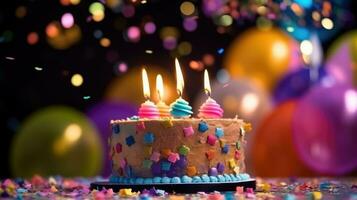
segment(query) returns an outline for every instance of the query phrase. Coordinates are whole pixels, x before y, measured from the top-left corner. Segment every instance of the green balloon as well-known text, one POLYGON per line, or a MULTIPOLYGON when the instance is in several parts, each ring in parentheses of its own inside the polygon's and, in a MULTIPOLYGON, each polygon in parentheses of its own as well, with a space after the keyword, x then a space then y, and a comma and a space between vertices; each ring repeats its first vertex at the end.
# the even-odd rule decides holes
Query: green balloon
POLYGON ((66 177, 85 176, 85 177, 97 175, 101 170, 103 159, 103 151, 100 139, 95 128, 83 114, 69 107, 53 106, 34 113, 25 121, 17 134, 12 145, 11 154, 11 168, 14 176, 19 177, 30 177, 36 174, 44 176, 57 175, 61 175, 66 177))

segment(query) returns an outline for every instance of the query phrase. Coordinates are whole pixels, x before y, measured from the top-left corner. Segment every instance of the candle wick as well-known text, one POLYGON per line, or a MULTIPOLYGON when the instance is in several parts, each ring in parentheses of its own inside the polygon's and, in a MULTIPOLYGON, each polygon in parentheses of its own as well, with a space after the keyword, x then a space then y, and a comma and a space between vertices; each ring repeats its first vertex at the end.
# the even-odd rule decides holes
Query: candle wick
POLYGON ((182 92, 179 90, 177 90, 180 97, 182 96, 182 92))
POLYGON ((205 89, 206 94, 210 97, 211 97, 211 94, 209 90, 207 89, 205 89))
POLYGON ((160 90, 157 91, 158 95, 159 103, 161 100, 161 95, 159 91, 160 90))

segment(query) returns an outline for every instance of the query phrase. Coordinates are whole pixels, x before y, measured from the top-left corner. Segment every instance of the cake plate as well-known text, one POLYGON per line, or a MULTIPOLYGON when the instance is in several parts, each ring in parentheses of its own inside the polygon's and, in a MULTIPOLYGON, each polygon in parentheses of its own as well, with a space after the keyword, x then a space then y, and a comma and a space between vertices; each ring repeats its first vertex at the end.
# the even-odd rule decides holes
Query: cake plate
POLYGON ((256 179, 249 179, 242 181, 223 182, 209 183, 171 183, 165 184, 167 183, 151 184, 128 184, 108 182, 95 182, 91 183, 90 188, 93 189, 100 190, 104 188, 107 189, 113 189, 114 192, 118 192, 120 189, 129 188, 136 192, 146 189, 148 190, 152 188, 159 189, 163 190, 170 193, 192 193, 203 192, 226 191, 235 191, 237 186, 241 186, 245 188, 251 188, 256 189, 256 179))

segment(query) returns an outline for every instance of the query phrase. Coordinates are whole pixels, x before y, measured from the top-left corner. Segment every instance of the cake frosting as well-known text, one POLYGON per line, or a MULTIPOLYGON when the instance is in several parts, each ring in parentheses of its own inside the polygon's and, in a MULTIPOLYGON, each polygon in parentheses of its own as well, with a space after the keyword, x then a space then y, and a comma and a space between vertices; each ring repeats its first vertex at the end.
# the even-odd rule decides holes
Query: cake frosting
POLYGON ((181 97, 176 100, 176 101, 171 104, 171 111, 170 111, 172 116, 174 117, 181 118, 189 117, 191 116, 193 112, 192 113, 192 108, 187 101, 181 98, 181 97))
POLYGON ((220 106, 215 100, 210 97, 209 97, 204 104, 202 104, 199 110, 199 112, 198 117, 203 118, 221 118, 223 115, 223 110, 220 106))
MULTIPOLYGON (((112 172, 111 181, 115 182, 135 184, 170 183, 190 183, 213 182, 226 182, 249 179, 249 175, 245 174, 244 153, 244 131, 245 123, 241 120, 236 118, 232 119, 164 118, 156 119, 144 119, 135 118, 124 120, 111 121, 112 130, 112 134, 109 140, 110 152, 112 163, 112 172)), ((187 114, 190 113, 181 110, 190 110, 185 106, 175 106, 174 112, 187 114)))
POLYGON ((153 119, 161 117, 158 109, 156 105, 152 102, 148 100, 141 104, 138 115, 139 113, 140 118, 144 118, 153 119))

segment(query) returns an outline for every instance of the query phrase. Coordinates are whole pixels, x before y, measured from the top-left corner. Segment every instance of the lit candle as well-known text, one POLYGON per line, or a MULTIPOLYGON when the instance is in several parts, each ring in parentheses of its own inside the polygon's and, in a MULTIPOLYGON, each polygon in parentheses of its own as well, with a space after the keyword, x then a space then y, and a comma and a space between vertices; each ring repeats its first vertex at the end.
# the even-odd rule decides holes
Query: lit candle
POLYGON ((223 110, 220 106, 215 100, 211 98, 211 90, 208 72, 206 69, 204 72, 204 88, 205 92, 208 96, 208 98, 200 107, 198 117, 201 118, 221 118, 223 115, 223 110))
POLYGON ((140 118, 145 118, 154 119, 159 117, 159 112, 157 106, 151 101, 150 100, 150 89, 148 77, 147 73, 145 69, 143 69, 142 72, 143 89, 143 93, 146 100, 141 106, 138 113, 140 118))
POLYGON ((179 97, 176 101, 171 104, 171 115, 175 117, 182 118, 190 117, 192 114, 192 107, 188 104, 189 103, 182 98, 182 97, 184 85, 184 81, 180 65, 176 57, 175 62, 176 79, 177 83, 177 91, 179 95, 179 97))
POLYGON ((158 109, 161 118, 162 117, 170 117, 170 107, 162 100, 164 95, 164 89, 162 76, 159 73, 156 78, 156 88, 158 95, 159 100, 157 104, 156 105, 158 109))
POLYGON ((176 81, 177 91, 180 97, 182 96, 184 85, 184 81, 180 65, 177 58, 175 58, 175 65, 176 77, 176 81))

